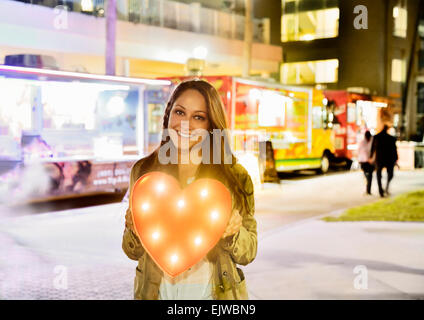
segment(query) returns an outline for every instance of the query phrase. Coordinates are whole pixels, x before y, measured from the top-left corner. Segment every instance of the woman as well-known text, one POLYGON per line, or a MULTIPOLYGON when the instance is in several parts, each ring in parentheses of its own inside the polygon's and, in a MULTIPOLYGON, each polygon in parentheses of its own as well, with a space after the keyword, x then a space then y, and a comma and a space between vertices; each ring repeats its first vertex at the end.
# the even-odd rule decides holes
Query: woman
MULTIPOLYGON (((212 138, 214 129, 225 130, 227 126, 225 114, 219 93, 208 83, 201 80, 191 80, 180 83, 172 94, 168 102, 163 119, 163 139, 157 150, 147 157, 136 162, 132 168, 130 178, 130 191, 139 177, 150 171, 160 171, 173 175, 183 187, 200 178, 211 178, 221 181, 230 191, 232 195, 233 210, 228 224, 221 239, 202 261, 180 275, 173 279, 165 275, 146 252, 135 234, 132 220, 131 203, 126 213, 126 221, 122 247, 129 259, 138 260, 134 285, 134 299, 247 299, 247 292, 243 272, 236 265, 246 265, 255 259, 257 248, 257 239, 256 222, 254 218, 254 207, 253 184, 247 172, 241 165, 236 163, 235 157, 230 153, 230 161, 224 161, 229 142, 222 135, 218 141, 212 138), (182 161, 198 142, 194 133, 204 130, 211 138, 203 140, 209 142, 212 149, 209 155, 202 154, 202 160, 199 165, 194 161, 182 161), (166 145, 172 145, 178 155, 177 164, 163 164, 163 150, 166 145), (208 161, 219 147, 220 162, 208 161)), ((168 150, 166 154, 173 153, 168 150)))
POLYGON ((374 166, 371 161, 370 157, 372 142, 372 137, 370 131, 366 131, 363 139, 360 143, 358 149, 358 160, 360 164, 366 178, 367 183, 366 188, 366 195, 371 195, 372 175, 373 177, 374 166))

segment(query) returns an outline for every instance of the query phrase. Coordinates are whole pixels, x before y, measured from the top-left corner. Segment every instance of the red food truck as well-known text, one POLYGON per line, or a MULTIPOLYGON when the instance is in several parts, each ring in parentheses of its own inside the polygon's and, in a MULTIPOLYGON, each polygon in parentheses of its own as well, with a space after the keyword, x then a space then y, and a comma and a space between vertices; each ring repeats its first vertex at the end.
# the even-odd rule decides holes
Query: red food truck
POLYGON ((327 90, 323 92, 328 102, 329 107, 334 115, 333 124, 333 129, 335 137, 335 155, 339 158, 343 158, 349 161, 357 161, 357 155, 358 143, 363 139, 365 131, 368 130, 373 134, 378 132, 382 127, 383 122, 388 109, 388 99, 381 97, 373 96, 366 94, 350 92, 343 90, 327 90))

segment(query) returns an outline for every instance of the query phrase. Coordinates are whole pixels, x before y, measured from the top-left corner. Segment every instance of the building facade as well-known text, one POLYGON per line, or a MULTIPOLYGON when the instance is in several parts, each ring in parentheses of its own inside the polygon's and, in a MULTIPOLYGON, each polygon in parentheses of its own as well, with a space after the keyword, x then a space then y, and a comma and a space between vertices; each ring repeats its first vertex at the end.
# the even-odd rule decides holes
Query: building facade
MULTIPOLYGON (((117 0, 116 49, 116 74, 140 77, 158 77, 177 76, 186 74, 187 61, 191 58, 206 60, 203 74, 222 75, 240 75, 242 71, 244 28, 243 1, 212 1, 208 0, 194 1, 146 0, 117 0)), ((6 55, 27 53, 49 55, 55 59, 59 69, 104 74, 105 70, 106 25, 104 0, 80 0, 76 1, 40 0, 32 0, 18 1, 6 0, 0 2, 0 64, 6 55)), ((278 73, 282 56, 281 45, 270 44, 270 24, 268 18, 253 18, 252 74, 263 74, 278 73)))
POLYGON ((319 85, 325 88, 348 90, 382 96, 389 98, 394 113, 398 115, 394 120, 399 134, 406 139, 416 139, 420 134, 422 140, 422 128, 419 124, 422 117, 422 72, 423 26, 422 19, 423 1, 415 0, 284 0, 282 1, 281 40, 283 44, 283 63, 280 70, 281 82, 286 84, 309 85, 319 85))

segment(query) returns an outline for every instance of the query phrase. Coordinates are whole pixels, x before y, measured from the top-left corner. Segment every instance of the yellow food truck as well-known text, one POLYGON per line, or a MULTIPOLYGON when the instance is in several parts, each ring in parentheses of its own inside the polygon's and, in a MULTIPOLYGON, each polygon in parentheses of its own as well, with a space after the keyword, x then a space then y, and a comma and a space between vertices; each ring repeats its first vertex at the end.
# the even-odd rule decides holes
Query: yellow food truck
MULTIPOLYGON (((266 153, 266 161, 267 165, 262 167, 262 173, 270 166, 274 166, 277 172, 313 169, 322 172, 327 172, 335 151, 332 132, 332 120, 334 116, 329 107, 322 91, 313 88, 303 87, 286 86, 276 83, 226 76, 206 76, 201 78, 211 83, 219 92, 224 103, 233 135, 233 147, 236 153, 251 152, 256 153, 260 159, 262 154, 266 153), (266 148, 259 151, 261 141, 266 148)), ((175 84, 188 78, 186 77, 170 78, 175 84)))

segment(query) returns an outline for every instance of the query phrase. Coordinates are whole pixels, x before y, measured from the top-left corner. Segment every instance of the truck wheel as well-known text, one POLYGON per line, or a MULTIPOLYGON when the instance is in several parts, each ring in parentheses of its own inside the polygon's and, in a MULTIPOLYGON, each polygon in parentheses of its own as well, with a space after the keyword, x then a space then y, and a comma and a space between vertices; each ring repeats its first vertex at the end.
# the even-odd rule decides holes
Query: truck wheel
POLYGON ((328 155, 325 153, 324 153, 321 159, 321 166, 319 170, 318 171, 319 173, 324 174, 328 172, 329 170, 330 165, 330 161, 328 155))
POLYGON ((353 161, 349 159, 346 159, 346 163, 345 168, 346 170, 350 170, 352 167, 353 161))

